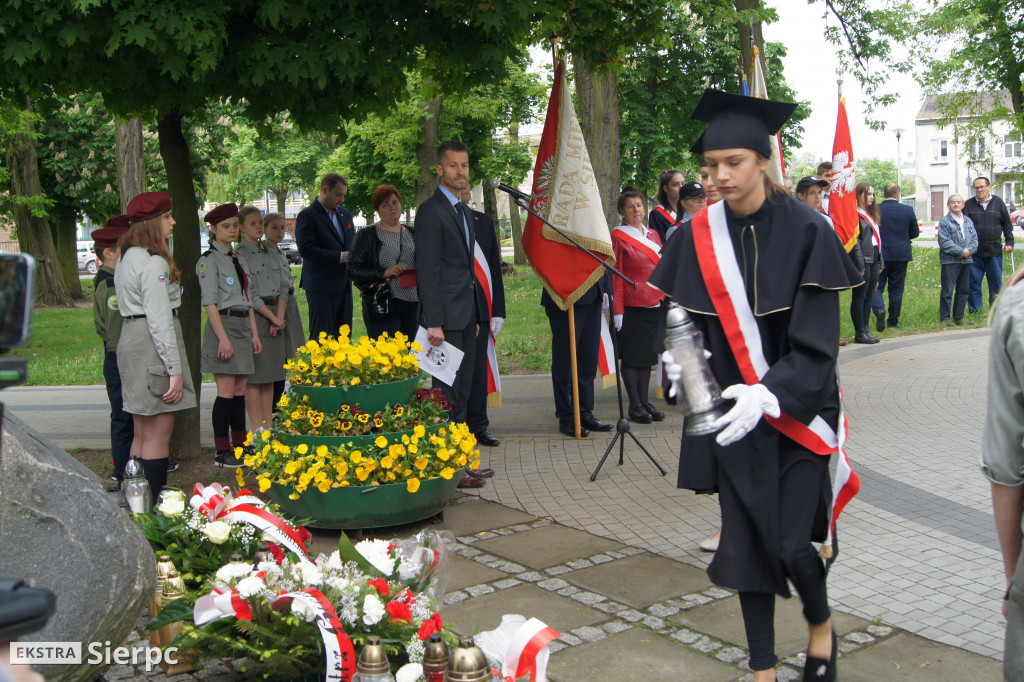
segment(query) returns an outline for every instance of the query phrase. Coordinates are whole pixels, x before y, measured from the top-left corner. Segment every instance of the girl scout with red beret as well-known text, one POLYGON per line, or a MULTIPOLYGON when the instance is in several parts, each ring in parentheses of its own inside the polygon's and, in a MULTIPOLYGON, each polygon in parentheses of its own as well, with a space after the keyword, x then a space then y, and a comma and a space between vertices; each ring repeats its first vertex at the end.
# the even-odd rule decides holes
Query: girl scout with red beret
POLYGON ((118 369, 121 381, 124 410, 133 415, 134 427, 131 455, 140 459, 154 496, 165 486, 167 477, 168 448, 175 412, 196 407, 196 401, 177 312, 181 302, 180 270, 176 266, 170 252, 169 239, 175 222, 171 214, 171 197, 166 192, 146 192, 132 199, 127 208, 131 227, 117 242, 121 248, 121 260, 113 275, 118 306, 122 319, 122 327, 117 346, 118 369))
POLYGON ((235 468, 242 466, 242 460, 235 455, 234 448, 243 446, 247 435, 246 426, 245 395, 248 377, 254 370, 254 355, 260 353, 262 348, 255 321, 250 281, 246 266, 232 246, 239 233, 238 206, 233 203, 220 205, 207 213, 205 220, 209 225, 210 249, 201 255, 196 266, 201 292, 201 302, 207 313, 201 353, 201 371, 214 374, 217 390, 212 416, 217 466, 235 468))

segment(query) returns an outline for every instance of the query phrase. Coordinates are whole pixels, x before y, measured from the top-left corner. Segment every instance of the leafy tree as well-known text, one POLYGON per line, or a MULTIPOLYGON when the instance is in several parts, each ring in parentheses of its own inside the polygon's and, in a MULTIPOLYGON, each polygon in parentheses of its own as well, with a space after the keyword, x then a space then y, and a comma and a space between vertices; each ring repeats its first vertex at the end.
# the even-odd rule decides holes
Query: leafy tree
MULTIPOLYGON (((894 162, 886 159, 881 159, 874 157, 856 159, 856 176, 857 182, 870 182, 875 189, 877 197, 877 201, 881 201, 883 192, 887 184, 896 182, 897 176, 897 169, 894 162)), ((913 196, 916 192, 915 179, 903 177, 901 181, 901 191, 904 196, 913 196)))

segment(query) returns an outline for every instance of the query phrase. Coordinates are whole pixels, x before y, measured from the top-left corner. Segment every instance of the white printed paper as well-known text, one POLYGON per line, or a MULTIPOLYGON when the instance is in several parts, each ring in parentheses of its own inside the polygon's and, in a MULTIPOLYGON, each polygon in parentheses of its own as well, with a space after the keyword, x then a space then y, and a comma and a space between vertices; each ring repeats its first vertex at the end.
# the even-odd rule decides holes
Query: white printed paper
POLYGON ((446 341, 437 346, 432 346, 428 340, 428 331, 420 325, 415 340, 423 350, 419 352, 413 352, 419 362, 420 368, 435 378, 449 386, 453 385, 463 358, 464 352, 446 341))

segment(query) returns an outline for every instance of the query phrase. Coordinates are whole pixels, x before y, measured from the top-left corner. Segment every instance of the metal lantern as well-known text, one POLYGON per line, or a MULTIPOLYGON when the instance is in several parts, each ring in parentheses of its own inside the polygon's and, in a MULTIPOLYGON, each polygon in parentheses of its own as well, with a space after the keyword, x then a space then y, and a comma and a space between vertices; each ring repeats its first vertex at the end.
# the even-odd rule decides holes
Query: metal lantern
POLYGON ((390 667, 385 648, 378 636, 368 636, 366 644, 360 653, 357 663, 357 671, 353 682, 395 682, 395 678, 390 674, 390 667))
POLYGON ((723 401, 720 388, 708 364, 703 343, 702 333, 696 329, 690 317, 684 309, 676 304, 672 304, 667 312, 665 346, 681 369, 680 385, 681 393, 679 397, 682 413, 686 415, 685 430, 688 435, 707 435, 717 431, 713 424, 723 413, 720 407, 723 401))
POLYGON ((444 682, 492 682, 493 678, 490 665, 481 649, 476 646, 472 637, 465 637, 460 639, 457 647, 451 652, 444 682))
POLYGON ((449 651, 440 633, 434 632, 430 636, 425 648, 423 659, 424 676, 427 682, 444 682, 445 674, 449 660, 449 651))
POLYGON ((141 463, 137 458, 131 458, 125 467, 123 482, 121 488, 130 510, 134 513, 150 513, 152 506, 152 492, 141 463))

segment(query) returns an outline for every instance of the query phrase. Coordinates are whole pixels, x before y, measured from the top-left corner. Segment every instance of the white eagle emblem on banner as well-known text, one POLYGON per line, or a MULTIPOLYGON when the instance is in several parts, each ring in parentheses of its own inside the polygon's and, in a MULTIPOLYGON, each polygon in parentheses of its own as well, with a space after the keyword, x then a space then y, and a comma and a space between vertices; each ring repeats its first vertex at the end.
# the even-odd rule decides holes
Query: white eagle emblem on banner
POLYGON ((855 173, 855 164, 850 161, 848 151, 840 151, 833 157, 833 169, 840 169, 832 171, 830 193, 837 192, 841 197, 845 194, 854 192, 856 186, 855 173))

